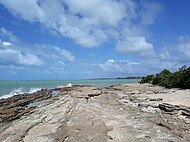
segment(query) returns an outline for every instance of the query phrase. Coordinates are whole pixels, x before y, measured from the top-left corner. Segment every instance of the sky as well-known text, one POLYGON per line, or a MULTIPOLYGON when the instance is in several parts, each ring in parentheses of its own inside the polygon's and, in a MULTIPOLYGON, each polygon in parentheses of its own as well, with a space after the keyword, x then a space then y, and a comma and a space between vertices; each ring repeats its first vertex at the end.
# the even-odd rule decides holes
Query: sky
POLYGON ((87 1, 81 0, 1 0, 0 2, 0 80, 31 80, 54 79, 83 79, 109 77, 143 76, 147 74, 154 74, 166 68, 174 72, 184 65, 190 66, 190 0, 89 0, 87 1))

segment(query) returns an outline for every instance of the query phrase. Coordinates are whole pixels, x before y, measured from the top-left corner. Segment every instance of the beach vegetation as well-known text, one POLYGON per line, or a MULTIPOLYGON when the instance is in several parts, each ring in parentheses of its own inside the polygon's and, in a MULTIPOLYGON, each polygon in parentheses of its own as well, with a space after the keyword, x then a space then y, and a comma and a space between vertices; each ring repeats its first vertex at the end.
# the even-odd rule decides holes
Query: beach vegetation
POLYGON ((190 67, 184 66, 182 67, 178 69, 180 70, 173 72, 168 71, 170 70, 165 69, 159 73, 155 75, 147 75, 147 76, 142 78, 142 80, 138 83, 150 83, 154 85, 157 85, 162 86, 168 88, 175 88, 190 89, 190 67))
POLYGON ((141 85, 143 83, 152 83, 153 79, 154 79, 154 75, 147 75, 146 77, 142 77, 141 82, 140 80, 141 85))

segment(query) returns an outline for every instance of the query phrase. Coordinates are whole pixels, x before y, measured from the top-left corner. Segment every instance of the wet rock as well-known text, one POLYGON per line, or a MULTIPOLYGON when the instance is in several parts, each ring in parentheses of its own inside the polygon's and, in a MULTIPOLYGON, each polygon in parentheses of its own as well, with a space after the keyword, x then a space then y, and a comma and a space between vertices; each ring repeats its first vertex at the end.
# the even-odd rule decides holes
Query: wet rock
POLYGON ((29 112, 32 108, 28 108, 28 105, 33 102, 38 101, 39 101, 51 98, 52 95, 50 91, 46 89, 42 89, 42 90, 32 94, 27 94, 18 95, 5 99, 1 99, 0 102, 0 122, 9 122, 13 120, 17 119, 24 115, 24 114, 29 112))

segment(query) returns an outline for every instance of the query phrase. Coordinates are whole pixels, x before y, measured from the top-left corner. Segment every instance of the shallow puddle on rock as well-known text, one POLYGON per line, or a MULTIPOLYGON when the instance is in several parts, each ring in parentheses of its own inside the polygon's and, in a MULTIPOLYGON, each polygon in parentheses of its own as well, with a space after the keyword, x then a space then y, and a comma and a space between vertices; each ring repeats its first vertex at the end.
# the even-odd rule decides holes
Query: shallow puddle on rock
POLYGON ((61 91, 52 91, 52 97, 58 96, 60 92, 61 91))
POLYGON ((32 107, 45 103, 50 101, 50 99, 46 100, 43 100, 35 102, 30 103, 28 106, 28 107, 32 107))

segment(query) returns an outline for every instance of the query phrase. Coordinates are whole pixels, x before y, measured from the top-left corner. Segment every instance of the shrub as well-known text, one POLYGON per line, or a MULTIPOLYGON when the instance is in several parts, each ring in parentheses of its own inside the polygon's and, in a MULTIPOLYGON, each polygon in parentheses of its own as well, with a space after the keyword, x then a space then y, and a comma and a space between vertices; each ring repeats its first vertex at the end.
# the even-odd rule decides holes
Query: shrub
POLYGON ((142 78, 142 79, 139 83, 143 84, 144 83, 151 83, 154 77, 154 75, 147 75, 147 76, 142 78))
POLYGON ((171 76, 171 72, 169 70, 165 69, 163 71, 158 74, 157 73, 155 78, 154 78, 152 83, 155 85, 157 85, 166 86, 164 85, 168 82, 167 81, 166 79, 167 79, 170 74, 171 76))
POLYGON ((190 89, 190 67, 188 68, 185 66, 184 66, 177 71, 173 73, 166 69, 165 69, 159 73, 154 77, 154 75, 148 75, 141 80, 140 83, 151 83, 155 85, 159 85, 167 88, 179 88, 190 89))

